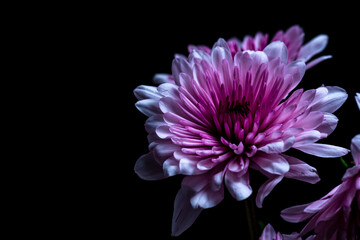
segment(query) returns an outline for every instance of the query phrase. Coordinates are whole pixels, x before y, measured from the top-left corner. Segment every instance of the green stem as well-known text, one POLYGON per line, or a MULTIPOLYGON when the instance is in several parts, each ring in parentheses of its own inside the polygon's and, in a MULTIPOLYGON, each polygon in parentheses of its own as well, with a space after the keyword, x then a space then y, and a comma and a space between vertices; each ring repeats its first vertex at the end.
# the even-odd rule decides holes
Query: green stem
POLYGON ((256 218, 254 203, 253 198, 251 195, 249 198, 245 200, 245 205, 247 218, 250 236, 250 240, 257 240, 258 238, 258 228, 256 218))

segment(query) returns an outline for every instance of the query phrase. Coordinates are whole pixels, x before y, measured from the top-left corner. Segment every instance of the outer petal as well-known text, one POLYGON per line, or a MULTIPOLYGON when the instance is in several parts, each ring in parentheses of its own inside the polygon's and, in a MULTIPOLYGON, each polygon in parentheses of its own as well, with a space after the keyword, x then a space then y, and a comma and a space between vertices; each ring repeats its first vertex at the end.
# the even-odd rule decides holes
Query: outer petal
POLYGON ((149 117, 150 117, 153 115, 160 114, 161 112, 159 106, 159 100, 149 99, 145 99, 139 101, 135 104, 136 108, 145 115, 149 117))
POLYGON ((221 202, 223 200, 224 196, 224 189, 223 184, 220 189, 217 191, 215 191, 209 186, 203 189, 192 197, 190 201, 192 206, 196 208, 210 208, 215 206, 221 202))
POLYGON ((224 188, 222 184, 220 184, 220 187, 216 189, 212 188, 211 181, 214 175, 214 174, 207 173, 207 174, 198 175, 190 176, 185 177, 181 185, 190 189, 195 192, 191 197, 190 201, 194 209, 195 208, 210 208, 215 206, 223 200, 224 194, 224 188))
POLYGON ((317 111, 326 112, 332 113, 339 109, 346 100, 348 96, 345 90, 339 87, 333 86, 329 86, 325 87, 327 89, 327 94, 325 95, 323 90, 324 87, 321 87, 316 90, 317 92, 315 98, 313 102, 309 107, 311 107, 313 111, 317 111))
POLYGON ((258 153, 257 155, 252 158, 252 161, 257 164, 260 168, 269 173, 278 175, 282 175, 289 171, 290 167, 288 162, 287 162, 285 158, 278 154, 272 154, 258 153))
POLYGON ((280 62, 284 64, 286 64, 288 60, 288 53, 286 45, 282 42, 278 41, 274 42, 273 42, 270 44, 263 50, 267 55, 270 61, 277 58, 280 58, 280 62))
POLYGON ((325 55, 327 56, 322 56, 312 61, 307 64, 306 65, 306 69, 309 69, 313 67, 319 63, 325 60, 332 58, 332 56, 330 55, 325 55))
POLYGON ((299 53, 298 58, 299 59, 303 59, 306 61, 313 57, 315 55, 319 53, 324 50, 328 42, 328 36, 323 34, 316 37, 302 47, 299 53))
POLYGON ((141 178, 145 180, 157 180, 161 179, 166 178, 163 171, 162 166, 159 165, 154 159, 152 152, 150 152, 146 154, 141 156, 137 161, 135 165, 134 169, 137 175, 141 178))
POLYGON ((283 141, 279 141, 271 143, 270 143, 260 148, 259 149, 259 150, 269 154, 280 153, 284 152, 291 148, 294 145, 295 141, 295 137, 292 136, 283 141))
POLYGON ((162 95, 158 93, 157 88, 153 86, 139 85, 141 86, 136 87, 134 91, 134 94, 138 100, 149 99, 153 99, 157 100, 161 98, 162 96, 162 95))
POLYGON ((317 130, 322 133, 330 134, 334 131, 336 127, 338 122, 338 118, 334 115, 330 113, 324 113, 323 121, 322 122, 315 130, 317 130))
POLYGON ((307 204, 306 204, 295 206, 282 210, 280 216, 285 220, 292 223, 296 223, 301 222, 307 219, 313 215, 315 213, 308 213, 304 212, 305 208, 309 206, 311 203, 307 204))
POLYGON ((285 175, 286 178, 290 178, 310 183, 314 184, 321 180, 320 179, 315 168, 314 168, 302 161, 294 157, 288 156, 283 154, 282 156, 288 161, 290 165, 290 169, 285 175))
POLYGON ((356 135, 352 140, 351 145, 351 152, 356 165, 360 165, 360 134, 356 135))
POLYGON ((276 233, 274 229, 271 225, 272 224, 268 224, 264 229, 260 238, 258 239, 261 240, 272 240, 276 238, 276 233))
POLYGON ((174 236, 178 236, 190 227, 198 217, 202 210, 201 208, 194 209, 190 203, 190 199, 192 194, 191 190, 190 190, 186 188, 181 188, 177 194, 176 198, 175 199, 173 216, 172 223, 172 235, 174 236))
POLYGON ((312 143, 314 144, 303 145, 305 146, 294 147, 297 149, 309 154, 320 157, 327 158, 331 158, 340 157, 345 155, 350 151, 346 149, 341 147, 326 144, 322 144, 312 143))
POLYGON ((282 175, 278 176, 277 175, 268 180, 259 188, 258 193, 256 197, 256 204, 258 208, 262 208, 262 204, 264 199, 274 188, 283 178, 283 176, 282 175))
POLYGON ((225 183, 230 193, 235 199, 239 201, 243 200, 247 198, 251 195, 252 191, 252 189, 249 183, 249 175, 248 171, 244 172, 234 173, 230 171, 227 171, 225 175, 225 183))

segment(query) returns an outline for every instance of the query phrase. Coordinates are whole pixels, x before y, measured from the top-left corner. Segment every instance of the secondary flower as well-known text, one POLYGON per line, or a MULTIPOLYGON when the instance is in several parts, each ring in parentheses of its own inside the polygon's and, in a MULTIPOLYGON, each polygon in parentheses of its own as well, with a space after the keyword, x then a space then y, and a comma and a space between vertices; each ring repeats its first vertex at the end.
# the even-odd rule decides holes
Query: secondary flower
MULTIPOLYGON (((304 36, 304 32, 302 28, 297 25, 290 27, 285 33, 281 30, 276 33, 270 42, 280 41, 284 42, 288 50, 288 62, 299 60, 307 62, 314 56, 324 50, 328 42, 328 36, 323 34, 316 37, 309 42, 303 46, 304 36)), ((255 37, 249 36, 245 36, 242 42, 235 38, 228 40, 227 43, 233 57, 237 52, 246 50, 261 51, 269 44, 269 35, 258 32, 255 37)), ((332 57, 328 55, 326 56, 322 56, 306 64, 308 69, 323 61, 332 57)), ((197 49, 201 50, 210 54, 211 50, 208 46, 199 46, 189 45, 188 49, 191 54, 191 50, 197 49)))
POLYGON ((314 229, 316 235, 315 239, 323 240, 324 239, 339 239, 356 240, 360 238, 359 232, 360 226, 360 134, 352 138, 351 150, 354 160, 355 166, 348 169, 342 179, 342 183, 329 192, 327 195, 318 200, 311 203, 292 207, 286 209, 281 212, 281 216, 286 220, 290 222, 300 222, 312 217, 305 227, 301 231, 299 237, 314 229))
POLYGON ((314 168, 296 158, 282 154, 289 149, 294 148, 309 154, 322 157, 338 157, 346 154, 349 150, 331 145, 314 143, 320 139, 325 138, 335 129, 338 119, 332 113, 342 105, 348 96, 340 87, 326 87, 305 91, 301 89, 292 92, 301 80, 305 72, 305 64, 302 60, 288 63, 288 53, 285 44, 281 42, 273 42, 262 51, 253 51, 237 52, 233 58, 227 42, 220 38, 209 54, 203 51, 194 49, 188 58, 179 55, 174 59, 172 67, 173 82, 165 82, 157 87, 147 86, 138 86, 134 92, 139 101, 135 104, 137 108, 148 117, 145 126, 148 133, 149 147, 150 152, 140 157, 135 166, 136 173, 142 178, 148 180, 155 180, 179 174, 188 175, 183 179, 182 186, 175 199, 172 231, 174 235, 179 235, 191 225, 203 209, 213 207, 223 200, 224 194, 224 183, 232 196, 238 200, 246 199, 252 192, 249 180, 249 167, 261 172, 270 179, 259 190, 255 201, 260 208, 263 200, 284 177, 312 183, 318 182, 319 178, 314 168))
MULTIPOLYGON (((273 227, 269 224, 264 228, 262 235, 259 239, 260 240, 302 240, 302 238, 298 237, 298 238, 296 237, 297 233, 294 233, 290 235, 282 235, 280 232, 276 233, 273 227)), ((305 239, 307 240, 311 240, 315 239, 315 235, 312 235, 305 239)))
POLYGON ((360 93, 356 93, 355 99, 356 99, 357 104, 360 110, 360 93))

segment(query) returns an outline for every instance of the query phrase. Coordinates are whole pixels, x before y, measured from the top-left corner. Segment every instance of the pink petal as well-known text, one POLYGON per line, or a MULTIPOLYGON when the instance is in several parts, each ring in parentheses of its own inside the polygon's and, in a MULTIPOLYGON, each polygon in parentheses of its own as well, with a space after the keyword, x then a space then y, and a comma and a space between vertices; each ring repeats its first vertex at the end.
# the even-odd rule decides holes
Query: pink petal
POLYGON ((306 67, 305 63, 302 61, 295 61, 290 63, 286 66, 284 74, 290 74, 293 78, 292 77, 292 81, 289 85, 289 87, 290 91, 289 92, 296 87, 299 83, 303 77, 305 73, 306 67))
POLYGON ((159 106, 162 112, 164 113, 168 112, 175 113, 178 115, 183 116, 185 115, 183 111, 180 107, 179 105, 173 98, 169 97, 163 97, 159 102, 159 106))
POLYGON ((150 117, 153 115, 160 114, 161 112, 159 108, 159 100, 149 99, 145 99, 139 101, 135 104, 136 108, 145 115, 149 117, 150 117))
POLYGON ((166 123, 164 122, 162 114, 156 114, 158 115, 154 115, 148 118, 145 123, 145 128, 148 133, 153 132, 155 132, 156 128, 163 125, 166 125, 166 123))
POLYGON ((258 151, 262 151, 269 154, 281 153, 286 151, 292 147, 295 142, 295 138, 296 137, 292 136, 283 141, 279 141, 270 143, 258 149, 260 150, 258 151))
POLYGON ((261 240, 274 240, 276 237, 276 233, 274 229, 271 225, 272 224, 268 224, 264 229, 260 238, 258 239, 261 240))
POLYGON ((190 227, 198 217, 202 210, 203 209, 199 208, 194 209, 190 203, 190 200, 192 193, 189 189, 183 188, 181 188, 177 194, 175 200, 174 205, 174 209, 172 221, 172 236, 178 236, 190 227))
POLYGON ((158 137, 162 139, 168 139, 174 136, 175 135, 171 133, 169 129, 169 126, 167 125, 161 125, 157 127, 156 127, 155 131, 158 137))
POLYGON ((165 175, 169 177, 174 176, 178 174, 180 174, 179 163, 175 158, 171 157, 164 161, 163 166, 163 171, 165 174, 165 175))
MULTIPOLYGON (((348 96, 345 90, 339 87, 334 87, 328 86, 326 87, 327 91, 327 94, 325 95, 322 94, 322 97, 318 97, 316 96, 313 102, 309 107, 311 107, 312 111, 316 111, 327 112, 332 113, 339 109, 346 100, 348 96)), ((318 87, 317 91, 320 90, 318 87)))
POLYGON ((350 151, 346 149, 341 147, 325 144, 320 144, 314 143, 306 145, 302 146, 296 147, 295 148, 308 154, 310 154, 316 156, 326 158, 331 158, 340 157, 345 155, 350 151))
POLYGON ((322 56, 306 64, 306 69, 309 69, 313 67, 323 61, 329 59, 333 57, 330 55, 325 55, 327 56, 322 56))
POLYGON ((280 58, 280 62, 284 64, 286 64, 288 60, 288 53, 286 45, 282 42, 278 41, 270 43, 263 51, 267 54, 267 55, 270 61, 277 58, 280 58))
POLYGON ((360 134, 356 135, 352 140, 351 145, 351 152, 356 165, 360 165, 360 134))
POLYGON ((265 197, 269 195, 269 194, 274 188, 283 178, 283 176, 273 176, 275 177, 271 178, 268 180, 259 188, 258 193, 256 197, 256 204, 258 208, 262 208, 262 204, 265 197))
POLYGON ((320 211, 326 207, 330 202, 331 204, 332 199, 330 198, 324 198, 317 200, 313 202, 308 206, 304 209, 304 212, 309 213, 316 213, 320 211))
POLYGON ((159 163, 162 163, 167 159, 171 157, 175 151, 180 150, 180 147, 174 144, 169 140, 162 140, 158 142, 158 144, 153 148, 155 160, 159 163))
POLYGON ((315 168, 314 168, 302 161, 294 157, 288 156, 283 154, 282 156, 288 161, 290 165, 290 169, 289 170, 285 175, 286 178, 290 178, 310 183, 314 184, 321 180, 320 179, 315 168))
POLYGON ((274 154, 258 153, 260 154, 256 154, 252 159, 252 163, 253 162, 256 164, 262 169, 267 172, 273 174, 282 175, 289 171, 290 167, 288 162, 287 162, 285 158, 278 154, 274 154))
POLYGON ((158 93, 157 88, 152 86, 141 85, 137 87, 136 87, 134 91, 134 94, 138 100, 149 99, 159 100, 162 96, 162 95, 158 93))
POLYGON ((181 57, 177 56, 173 61, 172 66, 172 74, 174 77, 175 83, 178 85, 180 85, 179 78, 180 73, 185 73, 189 75, 190 76, 192 76, 192 69, 189 63, 185 57, 181 57))
POLYGON ((205 174, 201 174, 201 175, 188 176, 184 177, 183 181, 182 182, 182 186, 191 189, 195 192, 199 192, 207 186, 209 185, 209 176, 205 174))
POLYGON ((204 208, 204 209, 213 207, 220 203, 223 200, 224 196, 224 190, 223 186, 217 191, 211 190, 213 189, 209 186, 203 189, 195 194, 191 199, 190 201, 193 208, 204 208))
MULTIPOLYGON (((229 47, 225 48, 218 45, 217 45, 212 49, 211 54, 212 62, 216 69, 220 72, 222 72, 222 63, 225 58, 230 65, 231 66, 233 61, 232 58, 230 51, 228 48, 229 47)), ((225 41, 226 47, 227 45, 225 41)))
POLYGON ((252 189, 249 183, 249 174, 247 169, 245 173, 242 171, 238 173, 230 172, 232 171, 227 171, 225 175, 225 183, 230 193, 235 199, 239 201, 243 200, 247 198, 251 195, 252 191, 252 189))
POLYGON ((295 148, 301 146, 307 145, 313 143, 317 141, 321 138, 321 134, 319 131, 315 130, 311 130, 309 131, 305 131, 301 133, 296 136, 295 142, 293 146, 295 148))
POLYGON ((322 122, 315 130, 317 130, 322 133, 330 134, 334 131, 336 127, 338 122, 338 118, 334 115, 330 113, 324 113, 323 121, 322 122))
POLYGON ((300 127, 306 130, 310 130, 314 129, 320 125, 324 122, 324 118, 325 114, 321 112, 317 111, 312 111, 314 112, 310 112, 306 117, 299 120, 292 126, 293 128, 296 127, 300 127))
POLYGON ((282 210, 280 216, 285 220, 292 223, 296 223, 301 222, 309 218, 314 214, 312 213, 308 213, 304 212, 304 209, 311 204, 303 204, 305 205, 301 205, 290 207, 286 209, 282 210))
POLYGON ((134 169, 137 175, 141 178, 145 180, 157 180, 165 178, 164 172, 161 165, 158 164, 154 159, 152 152, 150 152, 146 154, 141 156, 136 162, 134 169))
POLYGON ((306 61, 313 57, 315 55, 319 53, 324 50, 328 42, 328 36, 323 34, 316 37, 302 47, 299 53, 298 58, 299 59, 303 59, 306 61))

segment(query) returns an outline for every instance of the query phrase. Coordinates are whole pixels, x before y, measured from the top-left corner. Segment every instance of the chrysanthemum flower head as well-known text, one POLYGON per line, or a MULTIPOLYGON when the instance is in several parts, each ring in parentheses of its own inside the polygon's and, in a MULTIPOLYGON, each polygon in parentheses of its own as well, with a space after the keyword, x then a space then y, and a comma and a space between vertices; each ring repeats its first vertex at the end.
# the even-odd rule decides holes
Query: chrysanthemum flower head
POLYGON ((314 142, 327 137, 335 128, 338 120, 332 113, 342 105, 348 96, 340 87, 326 87, 305 91, 301 89, 293 91, 303 77, 306 67, 304 61, 288 62, 288 50, 283 42, 273 42, 262 51, 239 51, 233 57, 226 41, 219 39, 209 54, 195 48, 188 58, 179 55, 174 59, 172 67, 173 80, 165 80, 157 87, 139 86, 134 91, 138 101, 135 106, 149 118, 146 122, 145 127, 148 133, 149 147, 150 152, 140 157, 135 166, 136 173, 142 178, 148 180, 155 180, 179 174, 186 175, 182 183, 182 187, 176 197, 173 219, 173 234, 178 235, 191 225, 202 209, 214 207, 224 198, 224 185, 236 200, 246 199, 253 192, 249 179, 249 168, 255 169, 270 178, 258 191, 256 203, 261 208, 263 200, 283 178, 292 178, 311 183, 319 181, 316 170, 301 160, 284 154, 291 147, 309 154, 322 157, 340 157, 349 151, 343 148, 314 142))

